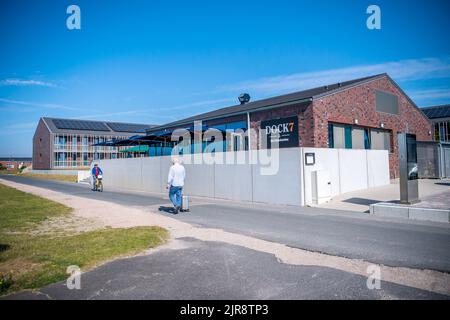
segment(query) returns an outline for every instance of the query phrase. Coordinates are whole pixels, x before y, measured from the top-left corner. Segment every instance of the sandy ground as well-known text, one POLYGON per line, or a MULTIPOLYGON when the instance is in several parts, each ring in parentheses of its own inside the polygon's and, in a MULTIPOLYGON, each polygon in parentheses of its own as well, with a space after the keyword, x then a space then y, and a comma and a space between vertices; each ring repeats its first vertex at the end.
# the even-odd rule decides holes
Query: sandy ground
MULTIPOLYGON (((280 262, 293 265, 317 266, 330 268, 368 277, 368 268, 374 265, 370 262, 317 253, 289 247, 285 245, 262 240, 247 236, 232 233, 217 229, 200 228, 154 212, 145 211, 141 208, 127 207, 98 200, 90 200, 57 192, 4 180, 0 178, 2 184, 64 204, 74 209, 75 222, 79 219, 87 219, 92 227, 97 228, 104 227, 123 228, 139 226, 160 226, 170 230, 171 240, 168 245, 163 246, 163 248, 179 249, 177 239, 188 237, 204 241, 222 242, 243 247, 250 249, 275 255, 280 262)), ((380 266, 381 280, 442 294, 450 295, 450 274, 443 273, 435 271, 393 267, 380 266)), ((150 253, 161 249, 150 250, 150 253)))

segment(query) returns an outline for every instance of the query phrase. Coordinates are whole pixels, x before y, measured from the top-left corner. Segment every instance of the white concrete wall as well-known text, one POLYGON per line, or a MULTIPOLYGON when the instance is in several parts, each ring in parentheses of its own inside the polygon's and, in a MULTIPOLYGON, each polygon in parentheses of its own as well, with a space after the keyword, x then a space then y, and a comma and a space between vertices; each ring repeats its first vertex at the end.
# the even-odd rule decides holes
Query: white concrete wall
POLYGON ((390 184, 388 151, 380 150, 366 150, 334 149, 303 148, 304 182, 304 201, 303 205, 313 205, 312 194, 312 176, 314 171, 323 170, 329 171, 331 182, 332 197, 345 193, 390 184), (315 166, 306 166, 304 158, 305 153, 315 153, 315 166))
MULTIPOLYGON (((215 196, 214 187, 214 165, 200 164, 184 164, 186 171, 186 177, 184 191, 186 194, 198 196, 209 197, 213 198, 215 196)), ((201 154, 197 154, 193 157, 199 159, 198 163, 201 163, 201 154)), ((228 184, 231 182, 228 180, 223 183, 228 184)), ((197 161, 195 158, 194 161, 197 161)))
POLYGON ((91 171, 89 170, 85 170, 81 171, 81 170, 77 172, 77 182, 83 181, 84 180, 88 178, 90 178, 91 174, 91 171))
POLYGON ((279 153, 279 169, 277 175, 261 175, 261 167, 268 167, 258 164, 252 165, 253 185, 253 201, 256 202, 293 205, 302 205, 301 178, 301 150, 298 148, 292 148, 288 149, 282 149, 279 153))
POLYGON ((142 175, 142 189, 151 192, 157 193, 162 191, 162 185, 161 187, 162 179, 162 174, 160 166, 161 166, 161 157, 151 157, 149 158, 142 158, 141 163, 142 163, 142 167, 141 171, 142 175))
MULTIPOLYGON (((327 170, 330 174, 332 196, 351 191, 389 184, 389 164, 387 151, 307 148, 292 148, 279 150, 279 169, 276 175, 261 175, 262 164, 243 164, 185 164, 187 175, 184 192, 189 195, 233 200, 292 205, 312 205, 312 175, 315 170, 327 170), (305 166, 304 153, 315 153, 315 166, 305 166)), ((139 190, 160 193, 166 193, 167 174, 172 161, 169 156, 160 157, 102 160, 98 162, 104 173, 104 188, 119 188, 131 190, 139 190)), ((236 154, 249 156, 248 152, 241 152, 236 154)), ((257 153, 253 150, 252 157, 257 157, 257 153)))
POLYGON ((390 183, 389 164, 389 156, 387 151, 369 150, 367 151, 368 175, 368 186, 369 188, 387 185, 390 183))
POLYGON ((338 149, 339 155, 339 164, 340 174, 339 172, 340 180, 340 193, 345 193, 357 190, 361 190, 368 187, 367 158, 367 150, 360 150, 338 149))
POLYGON ((101 168, 103 172, 104 179, 103 180, 103 184, 105 188, 111 187, 127 189, 132 190, 143 190, 142 181, 142 158, 130 158, 128 159, 98 160, 97 162, 101 168))
POLYGON ((303 178, 304 201, 301 205, 309 205, 313 204, 312 195, 312 177, 314 171, 325 170, 329 171, 332 184, 331 183, 331 188, 332 196, 340 195, 340 184, 339 155, 339 149, 309 148, 303 148, 302 153, 302 163, 304 168, 303 172, 304 180, 303 178), (315 165, 311 166, 305 166, 305 153, 315 153, 315 165))
POLYGON ((170 156, 162 156, 164 157, 159 157, 160 159, 160 168, 161 176, 160 187, 160 191, 161 193, 165 193, 167 192, 166 188, 168 176, 168 173, 171 165, 172 165, 170 156))
MULTIPOLYGON (((252 167, 249 163, 241 164, 218 164, 214 165, 214 190, 216 198, 243 201, 253 201, 253 178, 252 167)), ((248 153, 244 152, 238 152, 233 155, 233 157, 237 156, 246 157, 248 153)))

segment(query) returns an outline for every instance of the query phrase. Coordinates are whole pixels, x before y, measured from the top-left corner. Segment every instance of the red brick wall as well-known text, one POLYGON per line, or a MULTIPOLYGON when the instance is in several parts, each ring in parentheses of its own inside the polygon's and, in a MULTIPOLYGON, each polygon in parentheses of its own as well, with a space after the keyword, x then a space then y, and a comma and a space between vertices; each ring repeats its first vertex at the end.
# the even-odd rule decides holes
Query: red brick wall
POLYGON ((404 132, 411 133, 417 135, 417 139, 423 141, 429 141, 433 139, 429 132, 431 129, 431 124, 425 116, 418 110, 411 103, 408 99, 389 78, 385 77, 357 87, 313 101, 314 127, 314 145, 317 147, 328 147, 328 122, 334 122, 348 124, 354 124, 354 120, 358 119, 358 125, 373 128, 381 128, 379 124, 384 123, 384 129, 392 130, 393 136, 393 145, 394 153, 389 155, 391 178, 398 178, 398 151, 397 132, 404 132), (375 90, 379 90, 395 94, 399 97, 399 115, 395 115, 377 112, 375 102, 375 90))
MULTIPOLYGON (((274 109, 251 114, 251 128, 259 130, 261 121, 298 115, 299 121, 299 147, 311 147, 328 148, 328 122, 347 124, 354 124, 356 118, 359 126, 381 129, 381 123, 384 123, 384 130, 392 130, 393 136, 393 145, 394 153, 389 155, 391 178, 398 178, 398 153, 397 132, 406 132, 416 134, 419 141, 432 141, 432 136, 428 134, 432 129, 431 123, 408 99, 389 78, 386 77, 315 100, 308 105, 300 105, 274 109), (399 115, 376 112, 375 89, 395 94, 399 97, 399 115)), ((258 136, 252 136, 252 149, 257 149, 259 145, 258 136)))
MULTIPOLYGON (((302 105, 297 105, 253 113, 251 113, 251 128, 259 132, 261 125, 261 121, 296 116, 298 117, 299 131, 299 145, 311 147, 314 145, 314 136, 311 104, 300 104, 302 105)), ((254 134, 251 138, 251 149, 259 149, 259 142, 258 135, 254 134)))
POLYGON ((46 170, 51 169, 51 156, 50 152, 51 136, 49 131, 42 119, 39 122, 33 138, 33 169, 42 170, 46 170))

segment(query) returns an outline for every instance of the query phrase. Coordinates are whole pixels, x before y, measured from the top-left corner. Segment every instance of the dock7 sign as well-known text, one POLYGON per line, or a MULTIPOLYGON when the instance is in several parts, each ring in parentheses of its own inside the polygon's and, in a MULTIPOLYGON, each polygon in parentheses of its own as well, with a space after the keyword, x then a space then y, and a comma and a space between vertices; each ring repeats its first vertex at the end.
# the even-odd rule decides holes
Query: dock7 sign
POLYGON ((279 148, 299 147, 298 126, 298 118, 295 116, 293 117, 278 119, 263 121, 261 123, 261 128, 266 135, 267 138, 268 148, 271 148, 271 144, 277 141, 279 144, 279 148))

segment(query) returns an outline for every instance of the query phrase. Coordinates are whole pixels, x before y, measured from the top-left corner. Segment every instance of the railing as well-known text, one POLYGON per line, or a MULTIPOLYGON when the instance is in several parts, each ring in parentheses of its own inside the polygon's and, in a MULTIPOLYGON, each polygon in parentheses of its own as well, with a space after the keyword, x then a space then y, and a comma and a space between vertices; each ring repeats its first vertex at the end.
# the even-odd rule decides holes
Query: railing
POLYGON ((86 167, 90 166, 91 161, 54 161, 53 163, 53 167, 56 168, 71 168, 82 167, 86 167))
POLYGON ((76 146, 76 147, 64 145, 54 145, 54 151, 57 152, 88 152, 92 153, 96 152, 117 153, 117 151, 115 147, 102 147, 82 146, 76 146))

